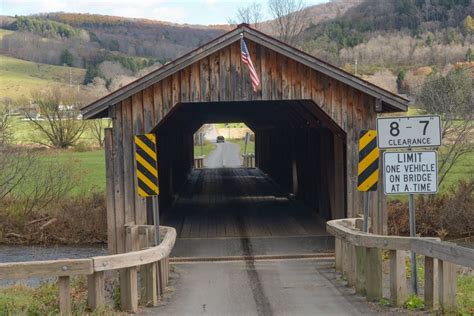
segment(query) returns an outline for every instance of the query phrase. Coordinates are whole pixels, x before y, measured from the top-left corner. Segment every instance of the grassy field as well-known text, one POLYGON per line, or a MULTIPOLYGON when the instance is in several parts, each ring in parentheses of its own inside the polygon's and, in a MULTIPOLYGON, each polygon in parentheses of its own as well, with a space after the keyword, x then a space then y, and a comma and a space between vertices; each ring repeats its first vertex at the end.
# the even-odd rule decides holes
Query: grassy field
POLYGON ((201 147, 200 145, 194 146, 194 156, 202 156, 200 155, 208 156, 211 151, 216 147, 215 143, 205 142, 202 149, 203 149, 201 153, 201 147))
POLYGON ((38 90, 57 85, 69 85, 70 81, 74 85, 82 83, 85 73, 84 69, 69 67, 47 65, 23 60, 3 55, 0 55, 0 99, 9 98, 16 102, 30 97, 32 91, 38 90))

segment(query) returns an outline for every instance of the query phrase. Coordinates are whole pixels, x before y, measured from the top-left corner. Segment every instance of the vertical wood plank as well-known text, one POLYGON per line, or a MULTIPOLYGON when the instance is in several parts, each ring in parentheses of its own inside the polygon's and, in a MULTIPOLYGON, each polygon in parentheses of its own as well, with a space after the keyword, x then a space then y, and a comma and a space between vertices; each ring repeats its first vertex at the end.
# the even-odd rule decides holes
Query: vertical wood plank
POLYGON ((88 282, 87 280, 88 288, 88 307, 93 311, 98 308, 99 308, 105 304, 104 271, 99 271, 87 276, 88 282))
MULTIPOLYGON (((134 148, 133 138, 134 134, 133 128, 132 107, 137 105, 137 100, 133 104, 132 99, 129 98, 122 102, 123 137, 122 142, 123 146, 123 150, 121 154, 123 158, 124 186, 124 198, 125 208, 124 223, 135 222, 135 190, 136 186, 135 177, 134 148)), ((133 99, 137 99, 135 95, 133 99)))
MULTIPOLYGON (((137 271, 137 267, 132 267, 130 268, 121 269, 120 272, 121 307, 123 311, 135 313, 138 309, 138 288, 137 271)), ((131 226, 126 228, 126 246, 127 252, 139 250, 138 240, 138 226, 131 226)))
POLYGON ((366 270, 366 285, 367 301, 379 301, 382 297, 383 280, 382 279, 382 262, 381 253, 379 249, 375 248, 366 248, 366 261, 367 265, 366 270))
POLYGON ((162 83, 161 81, 159 82, 154 84, 153 87, 153 96, 154 112, 154 116, 155 120, 154 121, 154 125, 156 125, 160 122, 164 115, 163 101, 162 88, 162 83))
POLYGON ((342 242, 340 238, 335 237, 335 267, 336 271, 342 271, 342 242))
POLYGON ((215 102, 219 101, 220 89, 220 56, 219 52, 217 52, 209 56, 210 62, 209 68, 210 74, 210 100, 215 102))
POLYGON ((172 103, 173 101, 173 82, 172 77, 168 77, 162 80, 162 87, 163 107, 163 117, 169 112, 174 104, 172 103))
POLYGON ((199 68, 200 74, 200 93, 201 97, 200 101, 203 102, 209 102, 210 100, 210 56, 204 58, 199 62, 200 70, 199 68))
POLYGON ((438 285, 438 272, 437 259, 430 257, 425 257, 424 263, 425 265, 424 288, 424 294, 425 310, 433 310, 437 309, 438 305, 438 293, 437 289, 438 285))
POLYGON ((265 49, 267 48, 263 47, 261 49, 262 56, 261 61, 261 70, 262 74, 261 78, 262 88, 262 99, 265 100, 270 100, 271 98, 272 90, 271 92, 272 87, 272 83, 271 70, 272 69, 270 49, 265 49))
POLYGON ((219 72, 220 70, 220 83, 219 81, 220 87, 220 101, 229 101, 230 97, 229 96, 231 87, 230 80, 230 51, 229 47, 225 47, 219 51, 219 57, 220 61, 219 63, 220 67, 219 72))
POLYGON ((59 305, 60 315, 64 316, 68 315, 72 315, 71 306, 70 285, 70 277, 68 276, 60 276, 58 278, 59 300, 59 305))
POLYGON ((181 74, 179 71, 178 73, 174 73, 171 77, 172 83, 172 92, 171 94, 172 98, 171 107, 174 107, 177 103, 181 102, 180 101, 181 92, 180 94, 181 85, 181 80, 180 76, 181 74))
POLYGON ((439 296, 439 304, 441 309, 443 313, 450 313, 456 311, 456 293, 457 289, 456 270, 457 270, 456 265, 446 261, 438 260, 439 296))
POLYGON ((132 120, 133 132, 129 140, 125 140, 126 144, 130 144, 130 148, 128 145, 124 153, 127 156, 131 156, 130 161, 132 161, 133 178, 131 184, 132 187, 126 189, 132 191, 133 197, 135 201, 134 218, 129 219, 126 215, 126 224, 133 220, 136 224, 141 225, 146 224, 146 199, 142 197, 138 196, 136 191, 137 185, 136 166, 134 140, 134 135, 143 134, 144 132, 144 118, 143 95, 143 90, 132 96, 132 120))
POLYGON ((284 100, 288 100, 290 97, 290 81, 288 68, 289 64, 288 58, 279 54, 277 62, 281 70, 281 76, 282 94, 281 98, 284 100))
POLYGON ((115 118, 113 123, 114 143, 114 181, 115 213, 115 224, 117 243, 117 253, 121 253, 125 252, 125 234, 124 230, 125 218, 124 179, 123 145, 123 132, 122 128, 123 124, 122 119, 122 103, 115 106, 115 118))
POLYGON ((153 90, 153 86, 151 86, 143 90, 143 121, 144 127, 143 131, 144 133, 148 133, 152 130, 155 125, 154 122, 156 121, 155 116, 153 90))
POLYGON ((334 142, 334 183, 335 187, 334 191, 335 195, 335 201, 334 210, 332 210, 332 219, 344 218, 346 209, 346 202, 344 170, 344 160, 343 149, 344 144, 342 140, 336 135, 333 136, 334 142))
POLYGON ((179 72, 179 82, 180 86, 179 95, 179 101, 175 100, 173 107, 174 106, 175 106, 177 102, 189 102, 191 99, 191 90, 190 83, 192 75, 191 73, 192 69, 191 68, 196 64, 194 64, 185 68, 179 72))
POLYGON ((115 213, 115 205, 114 182, 114 162, 115 160, 114 155, 113 128, 105 128, 105 154, 106 176, 106 197, 107 219, 107 234, 108 254, 117 254, 117 245, 115 213))
POLYGON ((356 280, 355 285, 356 293, 360 294, 361 295, 366 295, 366 272, 370 273, 372 271, 368 270, 367 272, 366 255, 366 247, 357 246, 355 247, 356 259, 356 280))
POLYGON ((407 292, 406 268, 405 263, 405 251, 389 250, 390 280, 390 300, 392 305, 397 306, 402 306, 408 297, 407 292))
POLYGON ((246 71, 241 69, 241 59, 240 46, 240 42, 236 42, 230 46, 230 59, 231 63, 230 70, 231 83, 232 87, 230 92, 230 96, 234 101, 243 99, 242 85, 243 75, 243 71, 246 71))

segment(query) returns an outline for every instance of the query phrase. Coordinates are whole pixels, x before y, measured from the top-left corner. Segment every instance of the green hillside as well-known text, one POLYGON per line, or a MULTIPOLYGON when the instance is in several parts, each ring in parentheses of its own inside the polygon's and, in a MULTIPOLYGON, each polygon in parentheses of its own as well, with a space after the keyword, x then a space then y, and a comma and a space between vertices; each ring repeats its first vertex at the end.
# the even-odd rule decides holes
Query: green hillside
MULTIPOLYGON (((31 96, 31 92, 37 90, 56 85, 68 85, 71 83, 74 85, 82 83, 85 73, 85 69, 59 66, 55 66, 37 63, 27 61, 2 55, 0 55, 0 101, 9 98, 14 102, 31 96)), ((0 37, 4 35, 2 31, 0 37)))

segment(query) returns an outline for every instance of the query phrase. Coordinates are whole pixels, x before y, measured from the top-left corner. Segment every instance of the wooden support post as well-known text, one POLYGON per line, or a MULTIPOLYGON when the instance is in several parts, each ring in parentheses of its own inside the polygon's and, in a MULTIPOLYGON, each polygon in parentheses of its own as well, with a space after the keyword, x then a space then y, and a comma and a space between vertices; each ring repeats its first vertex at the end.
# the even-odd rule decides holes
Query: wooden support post
POLYGON ((348 275, 350 270, 350 256, 348 243, 346 241, 342 241, 342 254, 343 252, 342 259, 342 274, 344 278, 348 279, 348 275))
POLYGON ((456 269, 456 265, 446 261, 438 260, 439 291, 439 304, 441 309, 443 313, 448 313, 456 311, 456 292, 457 288, 456 269))
MULTIPOLYGON (((150 306, 157 306, 158 304, 157 282, 156 278, 157 274, 157 263, 150 263, 141 267, 141 283, 144 290, 143 300, 145 305, 150 306)), ((145 232, 145 238, 144 243, 148 246, 154 245, 155 241, 155 231, 154 227, 149 227, 145 232)))
POLYGON ((93 311, 98 308, 104 305, 105 303, 104 277, 104 271, 100 271, 92 274, 93 275, 88 275, 88 300, 87 298, 88 307, 93 311))
POLYGON ((382 297, 382 262, 381 253, 378 248, 366 248, 366 281, 367 301, 379 301, 382 297))
POLYGON ((436 290, 438 285, 437 274, 438 267, 437 266, 437 260, 431 257, 425 257, 424 263, 425 265, 424 290, 424 294, 425 310, 436 310, 438 306, 438 294, 436 290))
POLYGON ((163 259, 158 262, 158 266, 159 276, 158 278, 159 282, 158 287, 159 285, 159 292, 161 296, 164 294, 166 286, 165 279, 165 266, 164 259, 163 259))
MULTIPOLYGON (((136 312, 138 309, 138 288, 137 271, 137 267, 132 267, 120 270, 120 278, 121 300, 121 307, 123 311, 132 312, 136 312)), ((127 252, 138 250, 139 246, 138 231, 138 227, 134 226, 126 227, 126 248, 127 252)))
POLYGON ((406 274, 405 251, 391 250, 389 252, 390 270, 389 268, 390 278, 390 298, 391 304, 395 306, 399 306, 403 305, 407 298, 407 283, 406 274))
POLYGON ((356 276, 355 285, 356 293, 362 295, 366 295, 366 247, 357 246, 355 247, 356 263, 356 276))
POLYGON ((61 276, 59 277, 58 277, 59 299, 59 305, 60 315, 64 316, 68 315, 72 315, 71 310, 71 306, 70 285, 70 277, 68 276, 61 276))
POLYGON ((335 240, 335 270, 341 272, 342 272, 342 243, 341 239, 336 237, 335 240))

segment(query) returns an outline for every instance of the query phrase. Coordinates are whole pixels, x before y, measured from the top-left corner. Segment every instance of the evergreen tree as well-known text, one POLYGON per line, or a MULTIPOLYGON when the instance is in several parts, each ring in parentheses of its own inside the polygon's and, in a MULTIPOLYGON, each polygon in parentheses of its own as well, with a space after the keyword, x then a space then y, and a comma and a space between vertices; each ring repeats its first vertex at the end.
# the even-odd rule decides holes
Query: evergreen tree
POLYGON ((474 55, 471 49, 472 48, 468 48, 468 49, 465 56, 467 62, 469 62, 474 61, 474 55))
POLYGON ((92 83, 93 83, 94 78, 99 76, 99 72, 96 66, 92 65, 90 65, 87 69, 83 83, 86 85, 92 83))
POLYGON ((66 65, 71 67, 73 66, 74 58, 73 56, 68 49, 64 49, 61 54, 60 59, 61 66, 62 65, 66 65))

